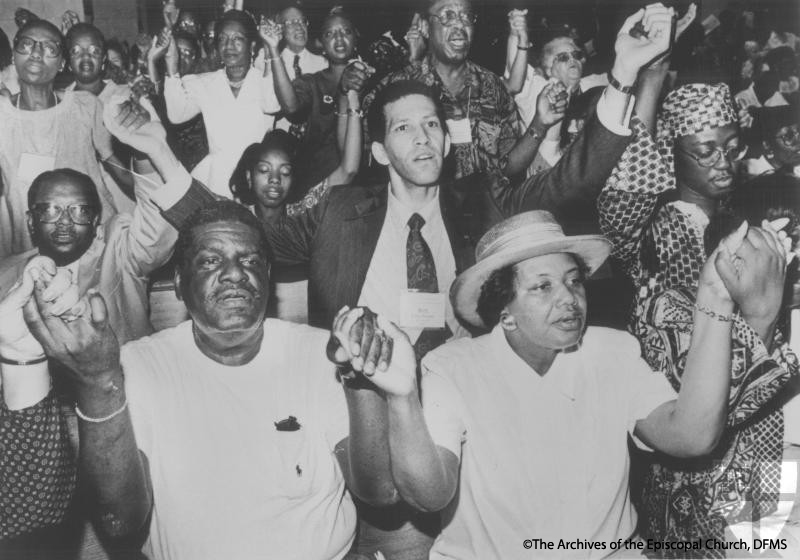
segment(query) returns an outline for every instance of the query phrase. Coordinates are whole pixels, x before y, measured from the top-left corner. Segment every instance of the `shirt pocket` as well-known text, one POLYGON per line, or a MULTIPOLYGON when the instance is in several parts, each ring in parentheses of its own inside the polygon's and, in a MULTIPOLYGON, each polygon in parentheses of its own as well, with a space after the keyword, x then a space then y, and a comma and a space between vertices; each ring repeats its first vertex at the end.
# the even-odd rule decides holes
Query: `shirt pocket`
POLYGON ((274 455, 271 464, 275 466, 269 484, 275 484, 275 494, 290 499, 303 499, 308 496, 315 493, 324 486, 325 473, 330 471, 328 463, 333 460, 333 456, 329 452, 323 437, 303 425, 299 430, 291 431, 275 431, 273 449, 274 455))

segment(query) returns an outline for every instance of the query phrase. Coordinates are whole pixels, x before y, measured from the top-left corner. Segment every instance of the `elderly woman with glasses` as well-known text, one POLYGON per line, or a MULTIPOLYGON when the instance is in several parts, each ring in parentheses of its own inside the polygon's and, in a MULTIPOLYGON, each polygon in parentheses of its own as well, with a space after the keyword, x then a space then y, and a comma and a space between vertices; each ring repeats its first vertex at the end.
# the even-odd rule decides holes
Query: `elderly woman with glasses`
POLYGON ((260 39, 256 23, 248 13, 237 10, 229 10, 216 22, 215 31, 217 49, 223 65, 222 69, 207 73, 181 76, 176 41, 171 40, 166 54, 167 74, 164 87, 164 94, 169 120, 174 123, 183 123, 202 113, 206 129, 210 153, 191 171, 194 177, 205 184, 216 194, 229 197, 228 181, 244 149, 252 143, 259 142, 274 125, 274 115, 281 109, 274 92, 272 74, 265 75, 251 66, 260 39))
POLYGON ((117 187, 106 182, 98 156, 103 163, 113 157, 111 136, 103 125, 101 104, 92 93, 84 91, 56 92, 54 86, 56 75, 64 68, 67 54, 63 36, 54 25, 44 20, 34 20, 20 27, 13 41, 13 60, 19 80, 20 92, 10 98, 0 96, 0 168, 2 175, 0 194, 0 259, 29 250, 34 246, 25 221, 27 191, 33 179, 41 173, 57 168, 72 168, 87 174, 98 187, 102 209, 102 219, 107 220, 118 211, 109 188, 117 187))

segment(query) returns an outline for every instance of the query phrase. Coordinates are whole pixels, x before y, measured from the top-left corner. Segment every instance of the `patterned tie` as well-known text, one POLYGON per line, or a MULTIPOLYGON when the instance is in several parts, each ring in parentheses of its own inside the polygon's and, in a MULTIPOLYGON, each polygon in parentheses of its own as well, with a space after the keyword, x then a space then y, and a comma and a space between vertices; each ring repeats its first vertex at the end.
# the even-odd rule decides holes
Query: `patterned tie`
MULTIPOLYGON (((426 222, 419 214, 415 213, 409 218, 408 225, 410 229, 407 241, 407 288, 435 294, 439 291, 435 263, 430 249, 421 233, 421 228, 426 222)), ((445 323, 444 328, 427 328, 421 333, 414 346, 416 357, 418 362, 431 350, 444 343, 453 333, 445 323)))
POLYGON ((300 77, 302 73, 302 71, 300 65, 300 56, 299 54, 295 54, 293 63, 294 77, 296 79, 300 77))

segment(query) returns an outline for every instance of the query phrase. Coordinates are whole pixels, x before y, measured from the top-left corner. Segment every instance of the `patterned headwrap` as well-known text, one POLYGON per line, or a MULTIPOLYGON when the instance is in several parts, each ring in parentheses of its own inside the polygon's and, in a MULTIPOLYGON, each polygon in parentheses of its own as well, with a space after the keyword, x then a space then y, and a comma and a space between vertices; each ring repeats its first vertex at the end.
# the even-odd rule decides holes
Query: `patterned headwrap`
POLYGON ((688 135, 738 122, 738 117, 733 105, 729 87, 724 84, 709 84, 695 83, 685 85, 669 93, 662 104, 657 123, 656 144, 671 176, 669 179, 674 187, 674 144, 675 138, 688 135))

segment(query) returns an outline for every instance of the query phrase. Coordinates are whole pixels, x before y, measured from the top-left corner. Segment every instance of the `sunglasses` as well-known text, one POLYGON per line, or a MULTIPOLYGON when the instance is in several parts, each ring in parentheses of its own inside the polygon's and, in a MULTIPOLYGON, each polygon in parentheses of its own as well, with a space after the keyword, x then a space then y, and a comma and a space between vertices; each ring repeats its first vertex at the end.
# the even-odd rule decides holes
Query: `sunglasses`
POLYGON ((696 161, 700 166, 710 168, 716 166, 723 156, 729 161, 734 162, 740 161, 746 155, 746 146, 732 146, 726 149, 720 147, 716 147, 708 154, 695 154, 676 145, 676 148, 696 161))
POLYGON ((571 59, 582 63, 585 59, 585 54, 580 50, 576 50, 569 52, 561 52, 554 56, 553 63, 568 63, 571 59))
POLYGON ((800 129, 797 125, 793 125, 787 129, 784 133, 776 135, 776 138, 785 144, 792 145, 797 144, 800 140, 800 129))
POLYGON ((299 27, 308 28, 308 20, 305 18, 294 18, 283 21, 281 25, 285 28, 294 27, 299 27))
POLYGON ((34 205, 31 210, 34 217, 41 223, 45 223, 49 224, 58 222, 66 210, 72 222, 77 225, 88 225, 92 223, 96 216, 96 210, 94 206, 85 204, 72 204, 65 207, 48 203, 40 203, 34 205))
POLYGON ((99 46, 95 45, 91 45, 85 48, 78 45, 73 45, 69 50, 70 57, 75 57, 83 55, 84 53, 88 53, 92 57, 99 58, 103 56, 104 50, 99 46))
POLYGON ((24 36, 14 40, 14 49, 17 53, 27 55, 32 53, 38 43, 41 47, 42 51, 45 57, 50 58, 55 58, 61 55, 61 46, 56 42, 50 41, 48 40, 40 41, 24 36))

